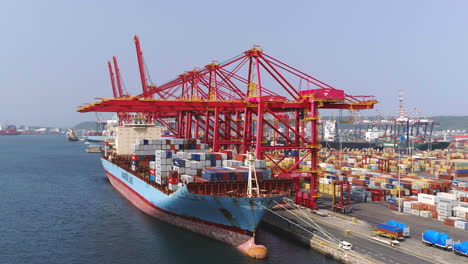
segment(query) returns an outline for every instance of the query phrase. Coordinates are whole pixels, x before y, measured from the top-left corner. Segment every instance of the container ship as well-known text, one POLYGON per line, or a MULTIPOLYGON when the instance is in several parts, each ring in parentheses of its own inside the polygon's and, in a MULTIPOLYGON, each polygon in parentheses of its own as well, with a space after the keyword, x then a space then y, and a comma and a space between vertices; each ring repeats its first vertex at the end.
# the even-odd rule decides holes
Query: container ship
POLYGON ((255 244, 255 235, 256 229, 266 211, 289 194, 292 182, 288 179, 271 179, 271 169, 266 168, 265 160, 249 160, 246 154, 241 155, 232 150, 222 150, 218 152, 209 152, 208 145, 194 139, 166 139, 161 136, 164 128, 154 126, 140 127, 123 126, 115 128, 115 138, 106 140, 101 161, 110 183, 135 206, 147 214, 177 226, 218 240, 231 245, 250 257, 261 259, 267 257, 267 250, 264 246, 255 244))

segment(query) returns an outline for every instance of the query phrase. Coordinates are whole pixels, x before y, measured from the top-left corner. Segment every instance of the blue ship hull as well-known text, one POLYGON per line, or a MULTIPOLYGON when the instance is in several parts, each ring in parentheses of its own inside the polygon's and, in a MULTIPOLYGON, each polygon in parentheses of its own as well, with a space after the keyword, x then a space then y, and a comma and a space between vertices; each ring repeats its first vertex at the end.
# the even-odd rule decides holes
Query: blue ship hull
POLYGON ((281 195, 270 197, 260 198, 226 197, 192 194, 187 190, 187 186, 183 186, 173 193, 167 194, 155 188, 131 173, 103 158, 102 164, 112 184, 128 199, 139 208, 149 214, 170 223, 219 240, 237 247, 246 254, 251 255, 251 249, 257 249, 264 246, 256 246, 253 238, 256 229, 262 218, 266 212, 266 208, 272 207, 286 195, 281 195))
POLYGON ((92 142, 103 142, 108 138, 110 137, 106 136, 83 136, 83 138, 85 141, 92 142))

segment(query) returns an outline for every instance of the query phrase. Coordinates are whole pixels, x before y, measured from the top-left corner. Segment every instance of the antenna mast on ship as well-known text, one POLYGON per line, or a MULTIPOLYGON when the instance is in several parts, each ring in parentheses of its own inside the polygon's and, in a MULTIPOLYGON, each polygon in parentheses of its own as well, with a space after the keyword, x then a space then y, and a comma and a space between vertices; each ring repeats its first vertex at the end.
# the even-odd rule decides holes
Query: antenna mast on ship
POLYGON ((247 158, 249 166, 248 178, 247 191, 247 197, 253 197, 253 191, 255 191, 255 196, 258 196, 259 194, 259 189, 258 184, 255 167, 255 158, 250 151, 247 154, 247 158), (255 187, 252 186, 252 182, 256 183, 255 184, 255 187))

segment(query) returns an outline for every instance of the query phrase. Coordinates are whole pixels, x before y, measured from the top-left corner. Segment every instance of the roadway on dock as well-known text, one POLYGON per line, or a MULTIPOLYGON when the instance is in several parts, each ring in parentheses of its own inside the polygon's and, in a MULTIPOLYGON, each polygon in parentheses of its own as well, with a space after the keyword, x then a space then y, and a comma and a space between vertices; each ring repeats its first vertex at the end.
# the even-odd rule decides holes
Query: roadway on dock
MULTIPOLYGON (((410 227, 411 237, 407 238, 401 242, 400 248, 404 251, 419 256, 431 256, 432 261, 436 263, 467 263, 467 257, 457 256, 451 252, 436 248, 424 246, 421 241, 421 234, 427 230, 434 230, 448 234, 455 241, 461 240, 462 241, 468 240, 468 231, 454 228, 443 224, 444 223, 432 218, 427 218, 399 212, 386 208, 386 202, 371 202, 367 203, 352 203, 353 211, 354 212, 341 216, 349 222, 350 218, 354 217, 368 224, 370 229, 374 228, 377 225, 385 222, 389 220, 394 220, 405 223, 410 227)), ((324 196, 319 199, 319 208, 331 209, 331 198, 324 196)), ((361 236, 365 232, 361 229, 361 236)))
MULTIPOLYGON (((436 263, 412 254, 402 251, 396 247, 392 247, 383 243, 374 240, 370 238, 370 231, 369 233, 369 237, 364 237, 352 232, 350 235, 345 236, 344 231, 347 228, 340 227, 336 220, 340 221, 342 219, 337 219, 333 217, 323 217, 310 213, 310 210, 306 209, 301 210, 328 232, 341 241, 344 240, 352 243, 354 251, 383 263, 401 264, 412 263, 416 263, 427 264, 436 263)), ((313 233, 323 238, 326 237, 310 225, 303 222, 291 213, 284 210, 277 210, 275 212, 305 227, 310 230, 314 229, 313 233)), ((295 215, 300 215, 298 210, 296 209, 292 211, 295 215)))
MULTIPOLYGON (((435 263, 411 254, 399 250, 397 246, 393 248, 389 245, 384 244, 367 238, 363 238, 359 236, 352 233, 347 236, 344 235, 344 231, 340 228, 338 228, 328 223, 329 217, 325 217, 319 220, 319 219, 314 217, 314 220, 319 223, 319 225, 334 236, 340 240, 344 240, 350 242, 353 246, 353 250, 359 253, 382 262, 385 263, 402 264, 411 263, 415 263, 428 264, 435 263)), ((324 236, 317 231, 313 232, 322 237, 324 236)))

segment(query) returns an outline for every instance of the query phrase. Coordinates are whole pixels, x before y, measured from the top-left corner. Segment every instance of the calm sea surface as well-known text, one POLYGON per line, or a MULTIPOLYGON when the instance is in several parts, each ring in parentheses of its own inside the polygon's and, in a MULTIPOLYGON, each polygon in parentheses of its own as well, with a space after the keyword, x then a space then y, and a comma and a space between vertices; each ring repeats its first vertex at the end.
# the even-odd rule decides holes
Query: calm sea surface
POLYGON ((133 206, 110 185, 101 167, 98 155, 84 152, 85 145, 81 142, 66 142, 63 136, 0 136, 0 263, 160 263, 292 263, 338 263, 311 250, 277 235, 272 231, 261 226, 258 231, 257 242, 266 246, 269 250, 269 258, 265 260, 254 260, 244 256, 232 247, 219 242, 176 227, 148 216, 133 206))

